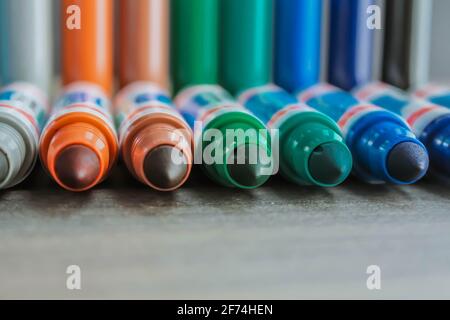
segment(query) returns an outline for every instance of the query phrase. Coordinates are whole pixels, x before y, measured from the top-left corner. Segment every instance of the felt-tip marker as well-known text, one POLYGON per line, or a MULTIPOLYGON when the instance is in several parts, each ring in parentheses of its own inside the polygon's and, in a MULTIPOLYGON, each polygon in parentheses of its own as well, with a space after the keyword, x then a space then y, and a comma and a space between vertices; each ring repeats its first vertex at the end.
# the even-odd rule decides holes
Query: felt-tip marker
POLYGON ((273 10, 273 0, 221 0, 221 51, 220 82, 222 86, 232 94, 235 95, 244 90, 269 83, 272 75, 272 46, 273 10))
POLYGON ((332 84, 345 90, 350 90, 357 86, 363 85, 372 81, 373 73, 373 53, 375 37, 375 30, 369 29, 368 24, 368 20, 369 16, 367 12, 369 6, 375 4, 375 0, 330 0, 329 52, 328 81, 332 84))
POLYGON ((318 84, 299 93, 298 99, 303 102, 329 116, 338 123, 342 130, 347 144, 353 155, 354 167, 354 174, 368 183, 378 184, 387 182, 395 184, 411 184, 422 178, 428 170, 429 160, 425 146, 418 140, 405 120, 396 114, 369 103, 359 101, 353 95, 328 84, 318 84))
POLYGON ((419 99, 423 99, 450 109, 450 87, 443 85, 431 83, 431 84, 426 85, 417 90, 413 93, 414 97, 419 99))
POLYGON ((200 152, 200 158, 206 173, 212 180, 224 186, 251 189, 259 187, 267 181, 273 173, 273 166, 271 158, 270 138, 266 127, 262 122, 233 99, 231 95, 218 85, 200 85, 186 88, 176 96, 175 103, 178 109, 192 128, 196 128, 196 123, 202 126, 201 132, 194 130, 196 155, 200 152), (238 138, 239 132, 251 135, 253 139, 245 137, 238 138), (216 157, 216 153, 220 154, 220 158, 216 157))
POLYGON ((43 166, 60 186, 71 191, 85 191, 95 186, 107 177, 117 158, 118 152, 118 143, 109 100, 101 87, 93 83, 75 82, 64 88, 60 97, 54 106, 49 119, 43 131, 40 142, 40 156, 43 166))
POLYGON ((367 101, 391 111, 403 117, 408 123, 416 135, 427 148, 430 158, 430 172, 436 176, 445 180, 450 180, 450 110, 440 106, 424 100, 410 98, 408 95, 399 89, 381 82, 375 82, 355 90, 356 97, 362 100, 367 101))
POLYGON ((274 59, 274 80, 277 85, 292 93, 320 82, 322 15, 322 0, 275 0, 275 36, 274 59))
POLYGON ((352 156, 344 141, 342 134, 337 124, 329 117, 302 103, 282 89, 274 85, 266 85, 244 91, 239 98, 240 103, 261 119, 270 129, 279 130, 280 171, 285 178, 300 185, 315 185, 325 187, 330 187, 338 185, 346 179, 352 170, 352 156))
POLYGON ((47 98, 43 92, 37 87, 31 84, 23 82, 16 82, 0 89, 0 189, 4 189, 12 187, 23 181, 30 173, 34 167, 38 156, 38 144, 40 134, 48 113, 48 105, 47 98))
POLYGON ((174 107, 167 91, 152 82, 134 82, 121 90, 116 97, 115 106, 115 117, 119 135, 119 140, 122 158, 129 170, 138 180, 159 191, 171 191, 180 187, 189 177, 193 162, 192 147, 193 134, 189 126, 174 107))

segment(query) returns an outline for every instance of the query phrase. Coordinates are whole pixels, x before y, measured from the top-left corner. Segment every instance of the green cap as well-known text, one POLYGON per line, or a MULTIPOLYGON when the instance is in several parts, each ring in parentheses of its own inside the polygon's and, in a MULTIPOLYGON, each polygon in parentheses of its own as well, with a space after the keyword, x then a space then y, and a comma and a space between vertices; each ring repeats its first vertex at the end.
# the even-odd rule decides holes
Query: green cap
POLYGON ((303 185, 315 185, 323 187, 331 187, 336 186, 344 182, 351 172, 352 168, 352 155, 345 143, 338 127, 334 121, 327 116, 317 112, 312 112, 301 114, 293 117, 281 126, 280 131, 280 165, 282 174, 288 179, 296 183, 303 185))
POLYGON ((267 131, 267 135, 261 134, 260 130, 268 130, 265 127, 257 118, 250 114, 243 112, 236 112, 232 111, 221 115, 209 123, 204 132, 209 129, 215 129, 219 130, 223 138, 219 141, 210 142, 203 140, 203 155, 207 154, 214 149, 222 151, 222 156, 217 162, 211 163, 204 163, 203 167, 210 178, 222 185, 230 187, 237 187, 243 189, 253 189, 262 185, 269 179, 272 174, 272 162, 270 144, 270 138, 267 131), (234 139, 234 133, 239 132, 252 132, 257 135, 250 139, 246 139, 240 140, 234 139))

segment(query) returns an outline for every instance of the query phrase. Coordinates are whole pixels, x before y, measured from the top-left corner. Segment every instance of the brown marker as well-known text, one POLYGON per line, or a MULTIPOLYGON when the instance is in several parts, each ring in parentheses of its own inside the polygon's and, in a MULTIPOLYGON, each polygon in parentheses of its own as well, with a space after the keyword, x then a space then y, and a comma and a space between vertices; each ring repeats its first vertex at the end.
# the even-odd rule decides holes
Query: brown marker
POLYGON ((170 1, 166 0, 120 0, 119 5, 120 28, 119 37, 119 74, 120 86, 123 87, 135 81, 151 81, 163 88, 167 88, 169 81, 169 9, 170 1))
POLYGON ((159 191, 171 191, 180 187, 188 179, 192 166, 193 159, 192 148, 193 135, 189 126, 175 108, 173 107, 167 91, 150 82, 134 82, 120 91, 116 98, 116 122, 119 126, 119 138, 122 158, 130 171, 138 180, 159 191))

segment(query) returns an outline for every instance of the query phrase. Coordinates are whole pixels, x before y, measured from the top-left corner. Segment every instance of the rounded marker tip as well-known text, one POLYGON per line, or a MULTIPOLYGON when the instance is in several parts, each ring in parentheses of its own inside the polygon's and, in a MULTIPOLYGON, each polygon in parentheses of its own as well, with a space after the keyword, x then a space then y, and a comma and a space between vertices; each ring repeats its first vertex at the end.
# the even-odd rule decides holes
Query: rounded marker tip
POLYGON ((417 181, 425 175, 428 169, 429 161, 427 151, 419 144, 411 142, 404 142, 397 145, 390 151, 387 162, 387 168, 390 175, 397 180, 406 183, 411 183, 417 181))
POLYGON ((310 156, 308 166, 309 164, 309 171, 314 180, 324 185, 335 185, 344 181, 350 173, 351 167, 348 163, 348 159, 351 159, 351 154, 345 146, 335 143, 325 143, 315 149, 310 156))
POLYGON ((55 162, 55 172, 60 182, 67 187, 74 190, 82 190, 89 187, 97 180, 100 173, 100 161, 96 153, 89 148, 81 145, 72 145, 60 152, 55 162))
POLYGON ((189 169, 188 168, 187 160, 185 156, 179 149, 172 146, 162 146, 150 151, 146 156, 144 162, 144 171, 146 178, 152 186, 162 190, 171 190, 176 188, 182 184, 186 176, 189 169), (174 162, 173 159, 174 152, 178 153, 177 157, 179 161, 174 162))
POLYGON ((1 150, 0 152, 0 184, 7 176, 9 168, 9 165, 7 157, 1 150))
POLYGON ((254 145, 242 145, 235 149, 234 154, 230 155, 227 166, 228 172, 230 176, 235 182, 241 186, 248 188, 254 188, 259 186, 263 184, 269 177, 263 173, 264 166, 258 161, 254 161, 250 155, 258 155, 258 147, 254 145))

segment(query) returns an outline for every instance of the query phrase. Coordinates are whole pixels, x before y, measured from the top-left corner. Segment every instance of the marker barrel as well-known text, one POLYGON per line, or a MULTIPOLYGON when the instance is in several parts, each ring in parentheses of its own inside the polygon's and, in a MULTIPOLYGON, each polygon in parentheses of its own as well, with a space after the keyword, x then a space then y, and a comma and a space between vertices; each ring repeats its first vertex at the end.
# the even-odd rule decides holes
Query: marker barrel
POLYGON ((411 99, 407 94, 396 88, 387 84, 379 82, 374 82, 355 91, 355 95, 360 99, 365 100, 391 111, 403 117, 408 123, 415 134, 427 148, 430 158, 430 168, 432 173, 437 176, 446 179, 450 179, 450 110, 439 106, 425 100, 411 99))
POLYGON ((149 81, 157 84, 163 88, 168 88, 169 82, 169 26, 170 22, 169 13, 170 0, 120 0, 119 5, 119 22, 120 26, 119 39, 119 74, 120 86, 123 87, 137 81, 149 81))
POLYGON ((395 1, 386 1, 386 23, 385 28, 383 66, 382 81, 406 90, 419 87, 428 82, 429 72, 430 35, 433 0, 397 0, 395 1))
POLYGON ((219 0, 193 0, 189 1, 181 0, 171 0, 171 7, 172 13, 171 15, 172 37, 171 55, 172 77, 175 93, 186 87, 191 85, 206 84, 214 84, 218 83, 218 70, 219 66, 218 62, 219 30, 219 0))
POLYGON ((433 103, 450 109, 450 88, 442 85, 434 84, 426 85, 414 92, 413 96, 419 99, 423 99, 433 103))
POLYGON ((61 38, 62 80, 64 85, 79 81, 84 81, 94 83, 102 87, 107 94, 111 96, 113 89, 113 7, 114 1, 110 0, 63 0, 61 10, 62 40, 61 38), (79 6, 80 12, 80 22, 79 29, 70 29, 67 25, 67 20, 70 16, 66 11, 73 5, 79 6))
POLYGON ((322 8, 322 0, 275 0, 275 42, 274 65, 274 79, 276 84, 290 92, 295 92, 299 90, 313 85, 319 82, 320 78, 321 54, 322 8))
POLYGON ((159 191, 171 191, 180 187, 188 178, 192 167, 193 159, 192 147, 193 143, 193 134, 189 126, 174 107, 167 91, 150 82, 135 82, 122 89, 116 97, 116 123, 119 130, 119 140, 122 157, 130 172, 140 181, 159 191), (161 147, 172 148, 174 157, 182 157, 178 159, 172 159, 173 164, 160 164, 161 167, 148 168, 149 170, 168 171, 164 181, 153 181, 147 177, 156 175, 146 172, 145 161, 151 153, 161 147), (180 163, 176 163, 179 159, 180 163))
POLYGON ((328 84, 319 84, 300 93, 298 97, 300 101, 304 102, 315 109, 329 116, 339 124, 347 144, 353 155, 354 165, 354 173, 363 180, 369 183, 379 183, 388 182, 396 184, 407 184, 414 183, 425 175, 428 165, 428 156, 424 146, 416 137, 408 125, 400 116, 369 103, 362 103, 350 94, 328 84), (411 161, 411 166, 407 173, 399 164, 403 161, 411 161))
POLYGON ((331 0, 330 13, 329 42, 329 58, 328 81, 332 84, 346 90, 350 90, 357 86, 371 82, 373 74, 373 59, 374 37, 374 30, 369 29, 367 25, 367 21, 369 17, 367 10, 369 6, 375 4, 375 0, 331 0))
POLYGON ((272 37, 273 15, 273 0, 226 0, 221 2, 222 25, 221 68, 221 85, 233 94, 235 94, 246 89, 266 84, 271 81, 272 67, 272 37))
POLYGON ((65 87, 62 94, 54 106, 50 117, 43 131, 40 143, 40 157, 43 165, 55 181, 62 187, 71 191, 84 191, 93 187, 105 179, 115 163, 118 152, 118 143, 115 129, 111 113, 110 103, 101 87, 91 83, 76 82, 65 87), (75 167, 69 167, 69 163, 65 163, 60 159, 66 150, 74 146, 83 148, 93 155, 89 160, 79 158, 71 164, 75 167), (70 185, 62 176, 78 173, 78 177, 70 177, 70 185), (88 172, 93 172, 90 177, 86 176, 88 172), (99 170, 94 170, 94 162, 99 170))
POLYGON ((271 161, 270 138, 260 132, 268 133, 263 123, 234 100, 231 95, 219 86, 215 85, 201 85, 187 88, 178 94, 174 102, 179 110, 191 127, 195 129, 195 139, 196 159, 201 158, 206 174, 215 182, 228 187, 236 187, 244 189, 252 189, 260 186, 266 182, 272 173, 271 161), (250 153, 249 157, 257 156, 256 163, 247 162, 233 166, 237 161, 229 162, 237 154, 240 158, 240 152, 250 153), (231 138, 237 131, 248 132, 248 130, 255 134, 255 140, 242 140, 231 138), (216 161, 216 157, 209 159, 208 155, 212 155, 211 150, 221 152, 221 158, 216 161), (210 135, 221 134, 214 141, 210 135), (255 174, 251 177, 245 175, 251 170, 255 174), (201 131, 197 135, 198 125, 201 125, 201 131), (239 171, 243 179, 248 181, 240 180, 239 171), (231 171, 236 169, 236 174, 231 171), (264 161, 269 160, 270 164, 264 161))
POLYGON ((409 0, 399 0, 397 1, 387 1, 386 6, 386 19, 384 43, 383 69, 382 78, 385 82, 406 90, 410 87, 411 55, 410 57, 411 47, 411 31, 413 20, 413 1, 409 0))
POLYGON ((23 81, 31 83, 37 86, 46 93, 49 92, 52 84, 53 70, 53 49, 52 0, 0 0, 0 7, 0 84, 7 84, 18 81, 23 81))
POLYGON ((339 128, 331 118, 299 102, 285 91, 274 85, 267 85, 244 91, 240 96, 239 101, 248 109, 265 123, 269 129, 279 130, 280 146, 280 166, 281 172, 286 179, 301 185, 315 185, 325 187, 335 186, 343 182, 351 172, 352 166, 352 156, 345 143, 339 128))
POLYGON ((46 96, 39 88, 31 84, 23 82, 16 82, 0 89, 0 189, 8 188, 16 185, 23 181, 31 172, 36 162, 38 155, 38 146, 39 136, 48 112, 48 105, 46 96))

